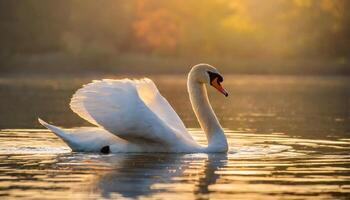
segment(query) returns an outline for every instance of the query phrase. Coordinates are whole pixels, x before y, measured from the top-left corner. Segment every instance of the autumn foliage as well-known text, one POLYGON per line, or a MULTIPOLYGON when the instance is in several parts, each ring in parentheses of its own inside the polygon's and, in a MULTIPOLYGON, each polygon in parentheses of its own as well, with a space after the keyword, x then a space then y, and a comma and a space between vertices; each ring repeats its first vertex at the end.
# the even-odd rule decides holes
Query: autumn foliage
POLYGON ((0 51, 0 56, 24 54, 59 52, 77 55, 100 55, 134 53, 166 55, 181 57, 201 55, 209 57, 215 56, 244 59, 261 58, 329 57, 346 60, 350 55, 350 2, 346 0, 202 0, 121 0, 117 1, 79 0, 44 1, 27 0, 20 3, 9 1, 0 1, 0 27, 1 31, 0 40, 2 47, 0 51))

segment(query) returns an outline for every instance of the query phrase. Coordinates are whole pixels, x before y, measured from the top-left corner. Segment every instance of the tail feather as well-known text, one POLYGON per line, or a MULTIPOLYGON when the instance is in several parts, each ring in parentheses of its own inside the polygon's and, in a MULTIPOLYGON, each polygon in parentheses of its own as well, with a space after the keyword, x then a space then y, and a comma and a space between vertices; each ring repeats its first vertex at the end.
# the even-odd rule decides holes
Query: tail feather
POLYGON ((38 119, 39 123, 45 127, 50 130, 56 135, 62 139, 64 141, 70 146, 69 144, 72 142, 71 139, 70 134, 65 131, 62 129, 53 125, 49 124, 43 120, 39 118, 38 119))
POLYGON ((65 142, 73 151, 92 152, 100 152, 105 153, 105 149, 102 148, 112 144, 118 143, 122 143, 120 139, 114 135, 103 129, 99 127, 85 127, 73 129, 66 131, 56 126, 49 124, 38 117, 38 122, 51 131, 65 142))

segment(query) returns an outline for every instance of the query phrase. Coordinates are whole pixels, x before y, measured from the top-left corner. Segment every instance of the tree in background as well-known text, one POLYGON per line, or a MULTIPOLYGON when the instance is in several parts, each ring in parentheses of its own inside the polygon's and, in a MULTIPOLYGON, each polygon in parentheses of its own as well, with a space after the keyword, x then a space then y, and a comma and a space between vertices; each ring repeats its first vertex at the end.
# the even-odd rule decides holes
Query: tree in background
POLYGON ((43 1, 27 0, 19 3, 11 1, 0 0, 0 39, 1 45, 0 54, 5 60, 10 55, 20 55, 43 54, 58 52, 72 56, 99 57, 105 58, 109 56, 124 54, 167 55, 179 58, 194 57, 198 56, 208 58, 212 57, 246 59, 305 58, 309 59, 326 58, 337 59, 346 63, 350 55, 350 15, 347 11, 350 7, 349 1, 345 0, 222 0, 215 1, 209 0, 122 0, 118 1, 78 0, 43 1))

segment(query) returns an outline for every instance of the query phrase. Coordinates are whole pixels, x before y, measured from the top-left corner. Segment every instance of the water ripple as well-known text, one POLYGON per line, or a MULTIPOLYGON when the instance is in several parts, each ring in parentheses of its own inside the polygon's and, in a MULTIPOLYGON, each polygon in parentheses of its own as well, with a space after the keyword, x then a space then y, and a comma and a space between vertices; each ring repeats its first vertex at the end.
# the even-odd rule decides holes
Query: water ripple
MULTIPOLYGON (((230 150, 228 154, 113 154, 109 155, 74 153, 58 138, 45 130, 31 129, 8 129, 0 131, 0 197, 7 199, 53 199, 68 198, 81 199, 138 198, 147 199, 151 198, 160 199, 182 198, 239 199, 302 199, 312 199, 316 194, 319 199, 347 198, 350 194, 350 157, 348 153, 350 140, 346 138, 327 140, 308 139, 288 136, 282 133, 259 134, 251 132, 242 132, 225 129, 230 145, 230 150)), ((203 133, 197 129, 189 129, 195 138, 202 144, 206 143, 203 133)))

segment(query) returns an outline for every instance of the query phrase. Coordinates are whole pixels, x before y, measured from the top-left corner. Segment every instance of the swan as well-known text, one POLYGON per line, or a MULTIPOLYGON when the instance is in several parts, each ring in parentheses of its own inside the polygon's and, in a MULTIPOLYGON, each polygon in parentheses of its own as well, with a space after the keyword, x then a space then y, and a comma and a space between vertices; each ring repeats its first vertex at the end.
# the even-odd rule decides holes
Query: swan
POLYGON ((206 135, 208 142, 208 146, 203 146, 197 143, 186 129, 184 124, 177 114, 165 98, 161 95, 153 81, 147 78, 136 80, 125 79, 117 80, 106 79, 94 81, 77 90, 71 99, 70 108, 81 117, 97 127, 87 127, 65 130, 61 128, 50 124, 39 118, 38 122, 63 140, 73 151, 88 152, 115 153, 157 152, 180 153, 215 153, 228 151, 228 145, 226 137, 222 128, 210 104, 207 93, 206 85, 212 86, 227 97, 228 93, 222 86, 223 78, 216 68, 208 64, 199 64, 192 67, 188 75, 187 82, 187 88, 192 107, 200 125, 206 135))

